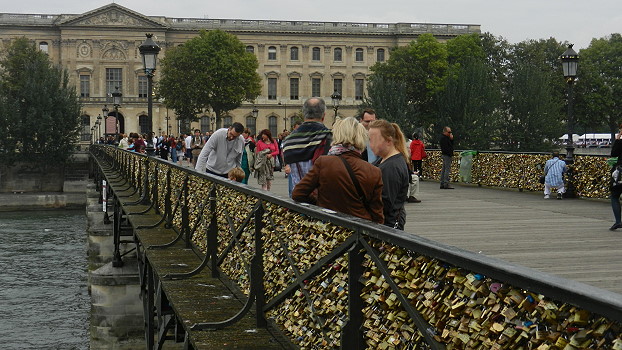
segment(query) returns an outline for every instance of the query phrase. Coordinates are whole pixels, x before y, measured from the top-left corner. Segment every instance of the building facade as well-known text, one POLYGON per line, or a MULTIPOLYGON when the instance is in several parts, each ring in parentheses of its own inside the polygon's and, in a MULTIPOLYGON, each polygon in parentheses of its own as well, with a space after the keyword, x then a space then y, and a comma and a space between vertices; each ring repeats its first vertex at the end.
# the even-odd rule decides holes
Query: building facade
MULTIPOLYGON (((237 120, 254 131, 268 128, 275 134, 291 127, 293 120, 298 117, 305 99, 315 96, 324 98, 329 108, 325 122, 330 125, 335 117, 330 96, 337 90, 342 97, 338 112, 339 116, 353 116, 362 102, 370 69, 376 63, 388 60, 391 48, 409 43, 423 33, 432 33, 440 42, 462 34, 480 33, 480 25, 400 23, 371 23, 175 18, 142 15, 125 7, 113 3, 88 12, 76 15, 0 14, 0 47, 5 48, 15 38, 24 36, 34 41, 54 62, 67 70, 79 94, 83 108, 83 141, 91 140, 91 128, 106 105, 109 117, 102 121, 103 125, 95 134, 123 132, 166 132, 177 135, 191 128, 198 128, 204 131, 225 126, 237 120), (154 100, 152 121, 147 116, 147 80, 138 48, 145 39, 145 33, 153 33, 155 41, 162 49, 159 56, 165 56, 167 49, 181 44, 198 35, 199 30, 219 29, 236 35, 257 58, 259 63, 258 73, 262 79, 262 92, 253 103, 246 103, 217 121, 207 110, 193 125, 179 125, 174 110, 168 110, 163 101, 154 100), (122 101, 118 110, 113 109, 111 95, 115 91, 122 92, 122 101), (258 117, 254 119, 252 111, 255 106, 259 111, 258 117)), ((158 81, 159 74, 157 70, 153 81, 158 81)))

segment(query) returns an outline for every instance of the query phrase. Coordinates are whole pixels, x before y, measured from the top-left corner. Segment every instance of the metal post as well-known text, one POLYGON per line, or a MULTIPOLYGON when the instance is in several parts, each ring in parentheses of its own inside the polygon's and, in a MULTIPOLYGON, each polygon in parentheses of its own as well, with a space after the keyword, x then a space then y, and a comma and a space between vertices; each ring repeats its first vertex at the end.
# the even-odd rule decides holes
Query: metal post
POLYGON ((153 131, 153 126, 155 125, 153 119, 153 110, 152 112, 153 106, 153 100, 152 93, 153 85, 152 87, 153 81, 153 73, 149 72, 147 73, 148 83, 148 118, 151 123, 152 129, 151 131, 153 131))
POLYGON ((565 161, 568 167, 567 178, 568 179, 567 184, 565 196, 567 198, 576 198, 576 190, 574 184, 574 171, 573 167, 574 159, 574 149, 573 134, 574 130, 573 101, 573 86, 574 80, 569 79, 568 84, 568 134, 566 150, 567 150, 565 161))
POLYGON ((255 306, 256 308, 256 327, 267 327, 267 322, 264 312, 265 303, 264 272, 263 268, 264 264, 263 259, 264 252, 263 245, 262 230, 264 225, 263 220, 264 210, 263 205, 260 200, 257 210, 255 212, 255 216, 254 220, 255 224, 255 255, 252 260, 251 270, 253 287, 251 286, 256 292, 255 306))
POLYGON ((342 349, 364 349, 365 345, 364 336, 362 331, 363 315, 362 311, 364 306, 361 296, 363 288, 363 284, 359 282, 364 270, 363 263, 365 253, 359 241, 357 241, 348 252, 348 279, 349 283, 348 300, 348 311, 349 319, 342 332, 342 349))

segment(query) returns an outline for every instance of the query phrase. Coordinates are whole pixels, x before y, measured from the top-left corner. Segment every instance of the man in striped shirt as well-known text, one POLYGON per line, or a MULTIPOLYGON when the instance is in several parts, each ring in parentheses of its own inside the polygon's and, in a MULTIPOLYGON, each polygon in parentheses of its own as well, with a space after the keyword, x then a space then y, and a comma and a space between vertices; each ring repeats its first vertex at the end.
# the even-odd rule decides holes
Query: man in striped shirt
POLYGON ((559 159, 559 152, 556 151, 551 154, 553 158, 547 161, 544 169, 545 175, 544 194, 544 198, 547 199, 550 197, 551 191, 551 187, 555 187, 557 190, 557 199, 561 200, 565 189, 563 178, 563 174, 567 171, 567 167, 564 161, 559 159))
POLYGON ((332 140, 332 132, 323 123, 326 110, 326 106, 324 100, 320 98, 314 97, 305 101, 303 108, 304 122, 287 137, 283 142, 283 151, 284 161, 286 165, 284 171, 288 174, 289 184, 289 193, 290 197, 294 187, 305 175, 311 168, 315 160, 321 155, 327 154, 330 148, 332 140))

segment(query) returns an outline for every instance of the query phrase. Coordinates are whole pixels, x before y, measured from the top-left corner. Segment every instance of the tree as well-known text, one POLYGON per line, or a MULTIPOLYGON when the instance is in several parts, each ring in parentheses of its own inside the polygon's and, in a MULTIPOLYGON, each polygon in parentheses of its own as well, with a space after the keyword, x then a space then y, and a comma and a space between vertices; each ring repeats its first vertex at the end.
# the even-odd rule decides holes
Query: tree
POLYGON ((408 136, 418 128, 422 126, 421 121, 417 118, 414 106, 409 100, 404 82, 394 80, 376 75, 372 75, 369 80, 367 90, 368 94, 365 98, 361 108, 369 107, 374 109, 381 118, 397 123, 408 136))
POLYGON ((432 34, 423 34, 406 46, 395 48, 387 62, 377 64, 371 67, 372 74, 382 78, 387 81, 403 83, 409 101, 424 125, 432 124, 436 116, 436 94, 444 88, 448 69, 447 50, 445 45, 437 41, 432 34))
POLYGON ((80 117, 81 107, 74 87, 70 86, 67 72, 52 65, 47 55, 36 48, 35 43, 25 38, 17 38, 8 48, 6 56, 0 60, 0 119, 0 128, 3 132, 3 136, 0 140, 0 165, 11 165, 18 160, 26 160, 41 165, 61 165, 69 160, 77 143, 81 124, 80 117))
POLYGON ((482 57, 478 59, 464 60, 460 69, 456 72, 456 76, 450 76, 443 92, 439 94, 439 121, 436 126, 435 133, 439 134, 443 126, 451 126, 460 147, 481 150, 488 150, 495 138, 499 136, 501 99, 500 86, 493 80, 493 72, 485 63, 482 57))
POLYGON ((199 35, 183 44, 167 51, 166 56, 162 61, 161 78, 157 86, 159 95, 165 98, 168 107, 173 108, 182 120, 196 120, 198 114, 212 109, 218 119, 227 112, 239 107, 242 101, 252 101, 260 92, 260 78, 256 72, 258 65, 257 59, 252 53, 246 52, 245 47, 234 35, 218 30, 208 31, 201 31, 199 35))
POLYGON ((531 62, 521 61, 516 64, 509 79, 509 85, 507 89, 507 117, 504 122, 503 139, 505 143, 504 149, 526 151, 547 151, 552 149, 553 143, 563 132, 563 126, 560 122, 560 112, 562 105, 561 101, 552 87, 552 72, 543 70, 531 62))
POLYGON ((580 51, 580 61, 575 93, 577 117, 578 124, 591 131, 608 130, 613 134, 618 130, 618 124, 622 119, 622 102, 619 97, 622 93, 622 34, 612 34, 608 37, 592 40, 589 47, 580 51))

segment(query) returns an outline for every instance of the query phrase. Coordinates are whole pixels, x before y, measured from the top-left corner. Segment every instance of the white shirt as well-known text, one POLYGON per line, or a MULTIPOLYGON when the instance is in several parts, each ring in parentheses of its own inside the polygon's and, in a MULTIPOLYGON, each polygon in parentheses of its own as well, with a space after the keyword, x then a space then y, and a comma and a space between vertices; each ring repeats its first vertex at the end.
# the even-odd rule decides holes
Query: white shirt
POLYGON ((185 140, 184 139, 186 149, 189 150, 191 149, 192 136, 190 135, 186 137, 185 140))

